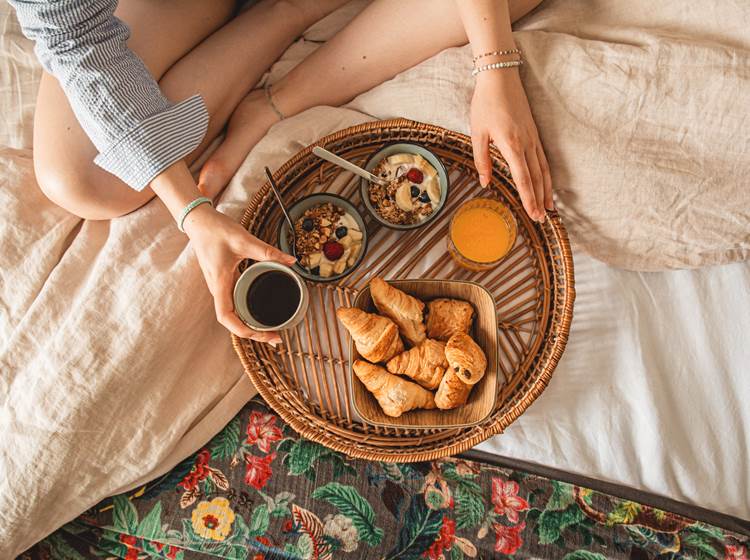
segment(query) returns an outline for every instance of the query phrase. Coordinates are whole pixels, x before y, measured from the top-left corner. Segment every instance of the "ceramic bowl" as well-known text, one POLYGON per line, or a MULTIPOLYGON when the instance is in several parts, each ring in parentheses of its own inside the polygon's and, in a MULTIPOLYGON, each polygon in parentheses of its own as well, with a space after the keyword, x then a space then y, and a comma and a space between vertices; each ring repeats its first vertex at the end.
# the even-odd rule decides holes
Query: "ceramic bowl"
POLYGON ((401 153, 416 154, 421 156, 436 169, 441 192, 441 198, 436 208, 426 219, 414 224, 394 224, 384 219, 370 201, 368 194, 370 182, 363 178, 360 182, 360 194, 366 208, 376 221, 388 228, 399 230, 412 230, 423 226, 434 220, 444 208, 447 200, 449 189, 449 180, 447 172, 442 162, 434 153, 420 145, 412 143, 394 143, 386 146, 373 154, 367 161, 364 168, 371 172, 381 160, 390 156, 401 153))
MULTIPOLYGON (((330 203, 341 208, 352 216, 357 223, 363 235, 362 240, 362 248, 355 262, 351 267, 347 267, 341 274, 324 277, 313 274, 299 264, 294 264, 292 269, 305 279, 317 282, 332 282, 345 277, 360 265, 366 253, 368 237, 365 223, 361 214, 349 201, 340 196, 327 193, 315 193, 298 200, 287 209, 293 222, 298 219, 311 207, 326 203, 330 203)), ((278 234, 278 245, 281 250, 292 255, 291 244, 291 233, 285 220, 282 220, 278 234)))

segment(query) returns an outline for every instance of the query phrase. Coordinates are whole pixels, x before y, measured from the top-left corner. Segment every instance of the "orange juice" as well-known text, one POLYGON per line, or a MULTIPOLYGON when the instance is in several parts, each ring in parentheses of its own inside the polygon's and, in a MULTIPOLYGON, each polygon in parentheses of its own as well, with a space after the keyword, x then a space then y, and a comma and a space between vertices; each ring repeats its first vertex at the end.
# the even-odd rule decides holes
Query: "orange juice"
POLYGON ((490 199, 474 199, 461 206, 453 217, 450 227, 450 245, 451 252, 459 263, 470 268, 485 268, 488 264, 496 262, 507 254, 515 242, 516 232, 516 224, 509 209, 498 201, 490 199))

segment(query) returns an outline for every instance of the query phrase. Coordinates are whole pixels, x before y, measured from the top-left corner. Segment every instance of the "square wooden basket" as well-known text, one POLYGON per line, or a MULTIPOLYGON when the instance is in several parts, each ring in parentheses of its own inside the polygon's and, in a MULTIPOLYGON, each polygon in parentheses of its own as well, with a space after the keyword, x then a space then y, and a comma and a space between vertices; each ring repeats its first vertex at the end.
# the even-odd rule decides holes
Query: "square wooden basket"
MULTIPOLYGON (((465 405, 451 410, 416 410, 407 412, 397 418, 386 416, 375 398, 353 372, 351 364, 361 356, 349 337, 349 371, 352 403, 356 412, 363 420, 371 425, 417 429, 435 429, 473 426, 485 421, 495 408, 498 391, 498 333, 495 303, 491 294, 482 286, 474 282, 457 280, 421 279, 406 280, 389 280, 391 285, 425 302, 438 298, 449 298, 467 301, 473 305, 476 313, 471 335, 486 354, 488 364, 486 374, 473 388, 465 405)), ((371 297, 369 284, 358 293, 352 305, 368 312, 377 312, 371 297)))

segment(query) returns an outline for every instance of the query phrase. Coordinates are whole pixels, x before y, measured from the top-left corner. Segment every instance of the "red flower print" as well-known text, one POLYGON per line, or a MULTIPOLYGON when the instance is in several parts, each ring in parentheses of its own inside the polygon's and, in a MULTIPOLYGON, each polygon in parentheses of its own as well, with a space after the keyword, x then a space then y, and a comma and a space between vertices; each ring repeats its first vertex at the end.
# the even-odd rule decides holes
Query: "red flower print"
POLYGON ((277 417, 269 413, 264 414, 254 410, 250 415, 249 422, 247 428, 247 443, 251 445, 257 444, 258 448, 265 453, 269 453, 271 442, 282 440, 282 431, 276 424, 277 417))
POLYGON ((259 490, 265 486, 272 474, 272 470, 270 466, 271 462, 275 459, 277 453, 273 453, 264 457, 258 457, 247 453, 244 455, 246 466, 245 483, 259 490))
POLYGON ((492 523, 496 534, 496 541, 494 550, 502 554, 511 555, 515 553, 523 544, 523 540, 519 534, 525 529, 525 522, 515 526, 506 526, 499 523, 492 523))
POLYGON ((198 453, 195 463, 191 470, 178 485, 182 487, 185 491, 193 490, 199 483, 210 475, 210 470, 207 465, 211 457, 210 451, 204 449, 198 453))
POLYGON ((496 514, 506 515, 509 521, 515 525, 519 521, 518 512, 529 510, 529 503, 524 499, 518 496, 519 487, 517 483, 513 481, 505 481, 500 478, 493 477, 492 482, 492 502, 495 506, 494 510, 496 514))
POLYGON ((436 539, 427 551, 425 551, 421 556, 430 560, 440 560, 443 555, 443 550, 450 550, 454 544, 456 524, 454 520, 447 517, 443 515, 442 526, 436 539))
POLYGON ((138 556, 139 549, 135 547, 137 541, 137 537, 129 535, 119 534, 119 539, 121 543, 125 544, 127 552, 126 553, 125 560, 137 560, 138 556))
POLYGON ((725 555, 725 560, 748 560, 747 548, 743 544, 733 545, 727 544, 725 547, 726 554, 725 555))
MULTIPOLYGON (((269 539, 263 536, 259 536, 255 538, 257 542, 258 542, 265 546, 271 546, 271 543, 269 539)), ((257 553, 253 556, 252 560, 265 560, 265 555, 261 553, 257 553)))
POLYGON ((166 558, 169 560, 176 560, 177 553, 181 550, 180 548, 160 542, 156 541, 148 541, 153 545, 157 552, 162 552, 166 547, 166 558))

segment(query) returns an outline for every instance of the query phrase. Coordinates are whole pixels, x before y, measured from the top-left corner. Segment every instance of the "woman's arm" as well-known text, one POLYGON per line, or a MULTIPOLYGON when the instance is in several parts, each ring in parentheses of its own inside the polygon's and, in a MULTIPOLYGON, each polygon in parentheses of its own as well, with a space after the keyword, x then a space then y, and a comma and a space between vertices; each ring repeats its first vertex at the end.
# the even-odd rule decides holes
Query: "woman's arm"
MULTIPOLYGON (((482 186, 487 186, 491 176, 491 161, 489 155, 489 142, 493 141, 507 162, 525 208, 531 218, 542 222, 545 209, 553 209, 552 187, 548 164, 520 78, 518 67, 484 71, 477 74, 471 110, 472 141, 475 161, 482 186)), ((475 57, 490 52, 515 48, 511 30, 511 23, 507 0, 455 0, 475 57)), ((500 57, 488 57, 480 60, 479 65, 500 61, 500 57)))
MULTIPOLYGON (((295 263, 295 258, 257 239, 239 224, 214 209, 209 205, 203 204, 191 211, 184 220, 183 227, 189 237, 215 305, 215 311, 218 321, 234 334, 242 337, 275 344, 282 341, 276 332, 256 332, 247 327, 235 314, 232 293, 238 274, 238 265, 245 259, 264 261, 272 260, 288 265, 295 263)), ((176 220, 186 205, 201 195, 184 161, 179 161, 168 168, 151 182, 151 187, 176 220)))
POLYGON ((163 94, 141 59, 128 48, 126 42, 130 34, 128 27, 113 14, 118 0, 8 0, 16 10, 24 34, 35 42, 35 51, 44 68, 58 80, 80 124, 99 152, 94 162, 138 191, 142 190, 161 172, 193 151, 203 139, 207 129, 209 116, 202 97, 195 95, 177 104, 170 102, 163 94))
MULTIPOLYGON (((35 41, 37 55, 44 67, 59 81, 82 127, 99 151, 95 163, 139 191, 149 185, 176 220, 186 205, 201 195, 183 158, 197 147, 205 135, 208 123, 208 113, 201 97, 196 95, 176 105, 167 99, 141 60, 125 45, 130 33, 128 27, 113 15, 117 0, 9 0, 16 10, 25 35, 35 41)), ((256 239, 234 221, 205 204, 194 209, 184 221, 184 229, 189 236, 215 304, 216 315, 220 323, 239 336, 274 343, 281 341, 276 333, 256 333, 243 324, 234 312, 232 293, 239 263, 244 259, 273 260, 290 265, 295 259, 256 239)))

